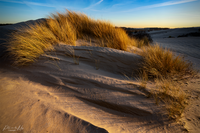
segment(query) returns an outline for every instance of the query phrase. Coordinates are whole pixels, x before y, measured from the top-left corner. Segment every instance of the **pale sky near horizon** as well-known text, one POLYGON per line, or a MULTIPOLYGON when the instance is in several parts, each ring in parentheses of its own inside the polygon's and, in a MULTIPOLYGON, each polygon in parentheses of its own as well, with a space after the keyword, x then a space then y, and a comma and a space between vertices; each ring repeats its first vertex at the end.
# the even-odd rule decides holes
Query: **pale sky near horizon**
POLYGON ((32 20, 48 17, 51 13, 60 12, 64 12, 66 9, 74 11, 82 12, 95 19, 99 19, 109 21, 116 26, 129 27, 139 28, 150 27, 167 27, 171 28, 184 27, 200 27, 200 0, 0 0, 0 23, 14 23, 23 21, 32 20))

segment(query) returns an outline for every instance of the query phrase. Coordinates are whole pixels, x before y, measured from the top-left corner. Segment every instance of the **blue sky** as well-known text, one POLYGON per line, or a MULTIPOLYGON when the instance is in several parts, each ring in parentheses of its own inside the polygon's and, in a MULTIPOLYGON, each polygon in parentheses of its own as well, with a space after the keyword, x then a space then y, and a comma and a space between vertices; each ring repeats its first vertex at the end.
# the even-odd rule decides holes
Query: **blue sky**
POLYGON ((41 18, 48 17, 48 15, 57 11, 59 12, 63 12, 67 9, 75 11, 82 12, 93 18, 98 19, 110 21, 112 23, 117 26, 132 27, 138 28, 149 27, 168 27, 172 28, 181 27, 193 27, 200 26, 200 0, 0 0, 0 23, 13 23, 41 18))

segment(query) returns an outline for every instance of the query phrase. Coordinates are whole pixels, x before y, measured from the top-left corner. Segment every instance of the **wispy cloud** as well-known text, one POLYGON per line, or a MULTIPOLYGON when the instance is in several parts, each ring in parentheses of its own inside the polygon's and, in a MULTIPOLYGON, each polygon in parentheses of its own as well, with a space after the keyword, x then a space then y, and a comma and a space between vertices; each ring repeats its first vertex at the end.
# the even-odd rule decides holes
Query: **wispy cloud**
POLYGON ((39 6, 50 7, 57 7, 55 5, 45 4, 33 2, 23 1, 24 2, 20 1, 6 0, 0 0, 0 1, 14 3, 22 4, 31 5, 39 6))
POLYGON ((132 9, 124 11, 125 12, 129 12, 137 10, 147 9, 159 7, 170 6, 180 4, 191 2, 196 1, 198 0, 180 0, 178 1, 170 1, 162 3, 152 5, 144 6, 132 9))
POLYGON ((98 2, 94 4, 89 6, 90 7, 85 8, 85 9, 89 9, 93 7, 98 5, 104 1, 102 0, 98 1, 98 2))

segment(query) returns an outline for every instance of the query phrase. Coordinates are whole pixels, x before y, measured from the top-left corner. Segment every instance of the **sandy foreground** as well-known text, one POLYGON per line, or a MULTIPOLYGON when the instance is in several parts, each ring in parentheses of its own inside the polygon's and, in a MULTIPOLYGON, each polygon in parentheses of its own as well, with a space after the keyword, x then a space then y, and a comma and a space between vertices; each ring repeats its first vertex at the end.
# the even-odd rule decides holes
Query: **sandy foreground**
POLYGON ((148 98, 149 92, 154 85, 153 83, 148 83, 146 89, 140 87, 140 82, 136 79, 132 78, 138 69, 138 65, 141 61, 141 57, 135 54, 114 49, 91 46, 81 46, 84 45, 95 45, 85 41, 77 40, 77 46, 72 46, 61 44, 55 47, 54 51, 48 52, 40 57, 36 63, 26 67, 15 67, 9 64, 5 58, 1 58, 0 73, 0 132, 4 133, 9 132, 41 133, 48 132, 52 133, 75 132, 82 132, 87 131, 93 133, 123 133, 150 132, 154 133, 159 132, 190 132, 194 133, 200 132, 200 78, 198 77, 182 84, 182 88, 189 94, 188 104, 180 120, 176 121, 168 119, 164 104, 155 105, 155 101, 152 97, 148 98))

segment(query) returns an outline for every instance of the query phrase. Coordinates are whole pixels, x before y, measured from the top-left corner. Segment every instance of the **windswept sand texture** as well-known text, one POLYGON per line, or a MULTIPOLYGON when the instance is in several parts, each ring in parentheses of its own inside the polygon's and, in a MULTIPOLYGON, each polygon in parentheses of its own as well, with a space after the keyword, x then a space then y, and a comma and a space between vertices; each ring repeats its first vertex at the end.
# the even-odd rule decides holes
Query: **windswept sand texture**
MULTIPOLYGON (((200 70, 200 37, 195 37, 191 36, 185 37, 179 37, 177 36, 196 32, 200 32, 199 30, 199 26, 198 28, 187 28, 173 29, 158 31, 153 31, 149 32, 152 37, 154 41, 154 43, 158 43, 161 46, 170 49, 174 51, 178 54, 184 55, 186 60, 187 60, 193 63, 193 65, 196 70, 200 70), (174 38, 169 38, 169 36, 173 37, 174 38)), ((195 133, 199 133, 200 131, 200 106, 200 81, 199 74, 197 77, 189 81, 185 81, 181 86, 181 88, 185 90, 189 96, 188 101, 188 105, 185 110, 181 119, 182 123, 186 129, 190 132, 195 133)))
MULTIPOLYGON (((56 46, 54 51, 47 52, 39 57, 38 61, 29 66, 19 68, 10 65, 5 57, 1 59, 0 72, 0 132, 10 132, 8 127, 14 127, 23 126, 23 130, 17 132, 43 133, 46 132, 54 133, 65 132, 82 132, 87 131, 93 133, 112 133, 161 132, 186 132, 186 129, 192 132, 198 132, 200 128, 199 120, 200 116, 197 115, 199 111, 199 96, 200 92, 198 87, 200 82, 199 78, 194 79, 193 83, 183 84, 186 90, 191 90, 191 97, 193 100, 186 110, 181 121, 177 122, 168 119, 167 113, 161 103, 158 107, 152 97, 148 98, 150 89, 154 85, 149 83, 146 89, 140 87, 140 82, 135 79, 129 79, 126 77, 132 77, 136 74, 141 62, 141 57, 135 54, 114 49, 101 47, 97 47, 89 42, 85 42, 78 40, 76 46, 60 44, 56 46), (83 44, 93 46, 80 46, 83 44)), ((133 48, 135 52, 138 48, 133 48)))

